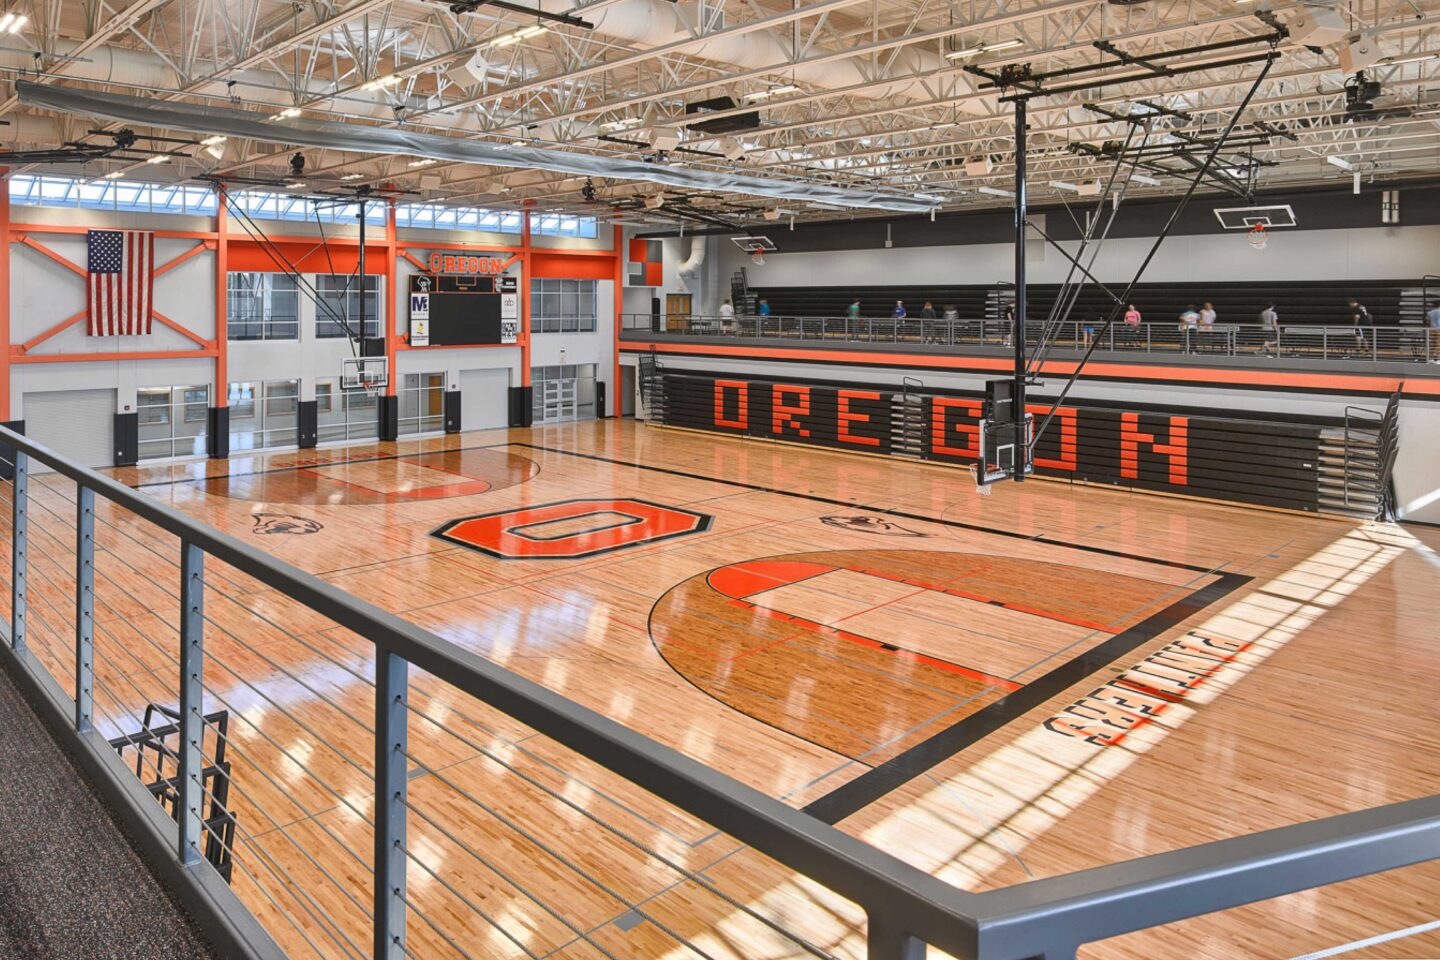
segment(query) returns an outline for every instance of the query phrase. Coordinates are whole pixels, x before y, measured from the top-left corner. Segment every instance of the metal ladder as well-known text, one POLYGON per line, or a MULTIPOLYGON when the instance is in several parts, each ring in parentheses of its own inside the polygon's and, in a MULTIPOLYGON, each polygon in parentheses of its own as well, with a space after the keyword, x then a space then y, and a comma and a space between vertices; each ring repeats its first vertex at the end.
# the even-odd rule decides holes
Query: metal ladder
POLYGON ((898 403, 892 405, 891 440, 891 453, 895 456, 914 459, 923 458, 926 425, 925 408, 925 396, 917 391, 923 389, 923 382, 917 378, 905 377, 903 381, 903 391, 898 398, 898 403))

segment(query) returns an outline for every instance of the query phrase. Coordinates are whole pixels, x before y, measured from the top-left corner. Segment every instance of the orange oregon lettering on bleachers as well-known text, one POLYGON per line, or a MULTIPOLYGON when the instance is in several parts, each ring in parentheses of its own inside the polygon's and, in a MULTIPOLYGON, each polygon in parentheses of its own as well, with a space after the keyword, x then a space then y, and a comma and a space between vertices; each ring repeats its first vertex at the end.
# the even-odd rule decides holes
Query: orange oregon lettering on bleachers
POLYGON ((1179 485, 1187 485, 1188 447, 1188 417, 1170 416, 1170 433, 1167 443, 1156 443, 1155 434, 1143 432, 1138 429, 1139 413, 1121 413, 1121 455, 1120 472, 1122 477, 1138 479, 1138 448, 1141 443, 1148 444, 1155 453, 1169 455, 1169 482, 1179 485))
POLYGON ((934 397, 932 401, 931 446, 932 451, 952 456, 979 459, 979 428, 977 423, 956 422, 952 424, 947 423, 947 410, 956 408, 964 410, 978 421, 982 413, 982 404, 978 400, 959 398, 934 397), (963 448, 949 445, 949 433, 951 429, 965 436, 967 442, 963 448))
MULTIPOLYGON (((1034 466, 1073 472, 1077 469, 1078 444, 1077 439, 1077 409, 1070 407, 1060 407, 1056 415, 1060 431, 1058 442, 1060 454, 1059 458, 1034 457, 1034 466)), ((1055 408, 1049 404, 1027 404, 1027 409, 1038 423, 1055 408)))
POLYGON ((713 422, 716 426, 745 430, 748 426, 748 381, 716 380, 713 386, 713 422), (737 414, 734 419, 726 418, 725 413, 726 392, 734 389, 737 401, 737 414))
POLYGON ((810 412, 810 387, 775 384, 772 390, 772 434, 783 435, 787 429, 793 429, 799 436, 808 438, 811 434, 810 428, 804 426, 797 417, 807 417, 810 412), (792 405, 786 402, 785 397, 787 393, 794 395, 798 401, 792 405))
POLYGON ((837 439, 842 442, 879 447, 881 441, 878 437, 852 433, 850 428, 852 422, 862 424, 870 423, 873 419, 867 414, 852 412, 849 404, 851 399, 862 399, 881 400, 881 394, 876 391, 838 390, 837 409, 837 439))

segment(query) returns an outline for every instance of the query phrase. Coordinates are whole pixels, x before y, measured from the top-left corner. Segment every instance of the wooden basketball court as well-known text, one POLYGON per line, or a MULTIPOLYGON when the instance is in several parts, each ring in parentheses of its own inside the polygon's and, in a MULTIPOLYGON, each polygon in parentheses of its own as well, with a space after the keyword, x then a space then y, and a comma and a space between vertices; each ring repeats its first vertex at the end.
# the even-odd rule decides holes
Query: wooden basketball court
MULTIPOLYGON (((969 890, 991 888, 1427 794, 1440 790, 1439 533, 1038 481, 1002 485, 982 499, 963 470, 607 421, 124 469, 114 475, 144 492, 969 890)), ((417 957, 863 957, 859 910, 430 676, 415 676, 410 731, 410 954, 417 957)), ((369 644, 216 563, 207 569, 207 710, 227 710, 236 890, 293 957, 360 956, 367 953, 374 657, 369 644)), ((1090 946, 1083 957, 1440 957, 1440 870, 1431 863, 1090 946), (1329 954, 1334 947, 1419 927, 1414 933, 1329 954)), ((170 699, 176 551, 104 504, 97 533, 97 714, 109 735, 133 731, 147 702, 170 699)), ((32 645, 64 683, 71 655, 63 627, 66 568, 32 557, 32 645)), ((33 477, 32 544, 67 536, 75 502, 64 483, 33 477)))

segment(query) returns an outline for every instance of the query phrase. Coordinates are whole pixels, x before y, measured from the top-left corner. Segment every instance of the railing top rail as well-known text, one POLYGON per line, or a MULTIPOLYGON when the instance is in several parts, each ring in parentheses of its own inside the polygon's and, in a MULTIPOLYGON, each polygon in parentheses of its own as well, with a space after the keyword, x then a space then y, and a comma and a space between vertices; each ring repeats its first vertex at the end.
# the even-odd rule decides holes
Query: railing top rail
POLYGON ((1042 954, 1060 944, 1087 943, 1440 857, 1440 794, 1268 830, 980 893, 979 940, 983 956, 1018 960, 1042 954))
POLYGON ((813 817, 427 631, 314 576, 168 507, 109 477, 70 462, 46 446, 0 426, 0 443, 20 451, 90 490, 370 640, 379 651, 395 654, 626 778, 666 801, 868 909, 883 906, 887 918, 935 945, 962 956, 973 956, 974 924, 967 916, 974 894, 956 888, 813 817))

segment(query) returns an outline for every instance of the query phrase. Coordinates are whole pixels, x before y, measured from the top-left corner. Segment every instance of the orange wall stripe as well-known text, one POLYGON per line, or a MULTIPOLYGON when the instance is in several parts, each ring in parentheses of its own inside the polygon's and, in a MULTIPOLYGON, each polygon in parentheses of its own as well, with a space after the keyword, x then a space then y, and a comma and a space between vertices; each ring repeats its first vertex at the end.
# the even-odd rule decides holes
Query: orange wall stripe
MULTIPOLYGON (((1125 379, 1273 387, 1292 387, 1333 391, 1394 392, 1403 384, 1406 395, 1440 397, 1440 378, 1403 378, 1388 374, 1339 374, 1183 367, 1093 362, 1086 366, 1086 376, 1105 376, 1125 379)), ((950 355, 901 354, 843 350, 827 351, 799 348, 679 344, 655 341, 629 340, 622 342, 622 351, 638 353, 654 349, 658 352, 780 360, 788 359, 818 361, 840 366, 855 362, 900 367, 946 368, 964 372, 1013 372, 1013 360, 987 357, 957 357, 950 355)), ((1072 361, 1046 361, 1041 372, 1058 376, 1073 373, 1077 364, 1072 361)))
MULTIPOLYGON (((86 226, 27 223, 9 224, 9 230, 12 241, 20 242, 25 233, 65 235, 75 235, 84 234, 94 228, 86 226)), ((156 239, 173 239, 216 240, 217 234, 212 231, 181 231, 155 230, 156 239)))
POLYGON ((211 346, 203 349, 174 351, 146 351, 90 353, 30 354, 17 355, 12 353, 11 363, 66 363, 107 362, 125 360, 178 359, 217 357, 217 349, 211 346))
POLYGON ((228 282, 229 260, 228 211, 224 188, 222 184, 219 188, 216 218, 216 254, 214 262, 214 306, 215 361, 213 368, 214 387, 211 392, 211 405, 218 408, 228 408, 228 282))

